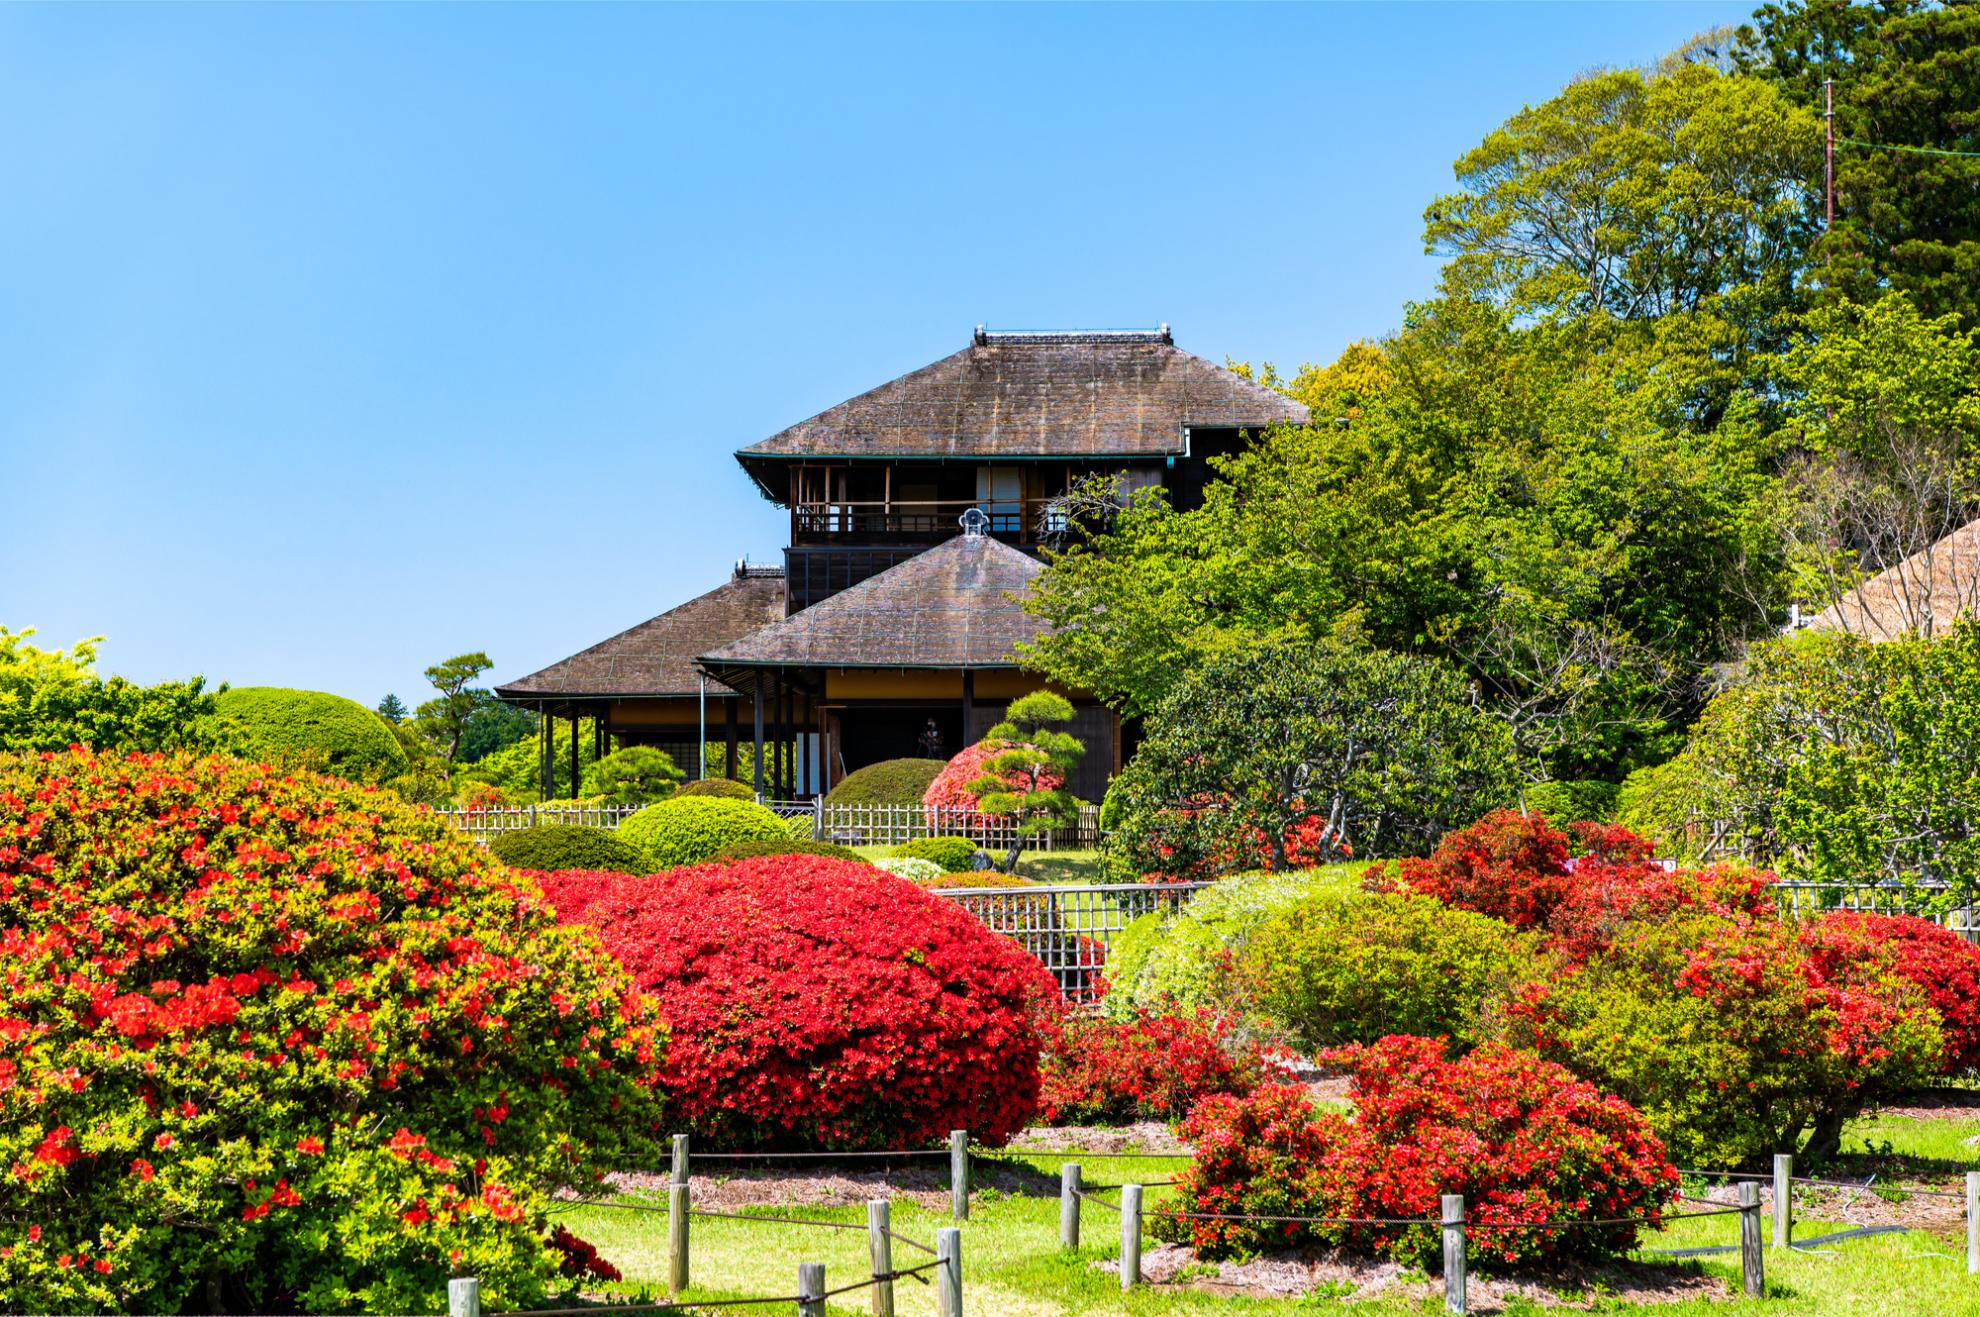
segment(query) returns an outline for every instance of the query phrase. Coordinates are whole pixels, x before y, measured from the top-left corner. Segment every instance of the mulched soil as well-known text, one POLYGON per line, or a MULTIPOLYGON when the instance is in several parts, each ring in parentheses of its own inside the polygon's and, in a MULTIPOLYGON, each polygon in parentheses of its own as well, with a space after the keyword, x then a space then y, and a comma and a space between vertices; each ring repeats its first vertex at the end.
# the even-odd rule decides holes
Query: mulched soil
POLYGON ((1033 1127, 1022 1132, 1011 1141, 1016 1147, 1055 1150, 1078 1150, 1088 1152, 1117 1152, 1173 1153, 1180 1156, 1191 1156, 1192 1148, 1174 1136, 1167 1124, 1160 1122, 1145 1122, 1126 1126, 1087 1126, 1033 1127))
MULTIPOLYGON (((1843 1223, 1843 1227, 1897 1225, 1938 1234, 1964 1234, 1964 1201, 1956 1184, 1936 1182, 1918 1187, 1934 1191, 1931 1196, 1916 1193, 1886 1198, 1893 1191, 1879 1184, 1868 1190, 1843 1189, 1803 1184, 1793 1185, 1793 1213, 1797 1223, 1796 1235, 1803 1237, 1831 1233, 1833 1226, 1807 1226, 1809 1219, 1843 1223)), ((1720 1182, 1694 1196, 1727 1206, 1738 1205, 1737 1185, 1720 1182)), ((1761 1182, 1762 1217, 1771 1223, 1773 1193, 1770 1180, 1761 1182)))
MULTIPOLYGON (((1143 1281, 1153 1286, 1192 1289, 1221 1297, 1296 1298, 1317 1292, 1348 1299, 1394 1298, 1433 1302, 1443 1295, 1443 1280, 1406 1272, 1397 1263, 1328 1249, 1313 1249, 1237 1262, 1198 1264, 1187 1246, 1167 1244, 1144 1250, 1142 1264, 1143 1281)), ((1505 1278, 1474 1274, 1467 1278, 1467 1308, 1475 1314, 1497 1313, 1516 1303, 1573 1310, 1618 1300, 1644 1305, 1732 1297, 1727 1283, 1682 1263, 1625 1263, 1564 1265, 1505 1278)), ((1095 1262, 1099 1270, 1119 1274, 1116 1261, 1095 1262)))
POLYGON ((1877 1114, 1907 1118, 1963 1120, 1980 1119, 1980 1089, 1957 1087, 1943 1087, 1914 1092, 1899 1099, 1899 1104, 1881 1108, 1877 1114))

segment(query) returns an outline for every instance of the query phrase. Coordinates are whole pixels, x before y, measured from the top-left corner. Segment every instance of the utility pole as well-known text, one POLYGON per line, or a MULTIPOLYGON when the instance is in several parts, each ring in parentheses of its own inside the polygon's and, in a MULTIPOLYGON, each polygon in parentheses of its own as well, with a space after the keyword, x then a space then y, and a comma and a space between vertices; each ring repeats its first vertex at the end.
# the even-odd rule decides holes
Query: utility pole
POLYGON ((1834 217, 1834 138, 1833 78, 1827 78, 1824 83, 1825 93, 1825 111, 1824 115, 1826 135, 1825 150, 1825 233, 1832 229, 1834 217))

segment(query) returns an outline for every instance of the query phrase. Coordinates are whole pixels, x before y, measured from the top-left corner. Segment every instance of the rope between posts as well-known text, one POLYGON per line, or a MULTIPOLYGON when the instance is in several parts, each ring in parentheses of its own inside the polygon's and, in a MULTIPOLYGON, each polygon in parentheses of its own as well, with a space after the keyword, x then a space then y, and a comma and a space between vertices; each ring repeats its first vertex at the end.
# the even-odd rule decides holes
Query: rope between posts
POLYGON ((1136 1152, 1108 1152, 1085 1150, 1050 1149, 1017 1147, 1005 1147, 994 1149, 972 1149, 972 1154, 990 1156, 1007 1155, 1041 1156, 1069 1160, 1074 1158, 1190 1160, 1195 1154, 1186 1151, 1170 1153, 1136 1152))
MULTIPOLYGON (((1789 1177, 1789 1183, 1818 1187, 1877 1193, 1897 1193, 1918 1196, 1963 1200, 1963 1193, 1887 1184, 1878 1185, 1873 1180, 1860 1183, 1835 1181, 1804 1177, 1789 1177)), ((1679 1169, 1680 1175, 1700 1179, 1714 1179, 1737 1182, 1744 1181, 1766 1185, 1775 1182, 1772 1174, 1761 1172, 1727 1172, 1679 1169)))
POLYGON ((889 1238, 933 1256, 938 1255, 936 1250, 909 1237, 898 1233, 889 1228, 886 1232, 889 1238))
MULTIPOLYGON (((1656 1216, 1586 1219, 1534 1222, 1497 1222, 1468 1218, 1463 1222, 1446 1222, 1436 1218, 1336 1218, 1194 1213, 1160 1209, 1144 1209, 1143 1215, 1182 1220, 1222 1221, 1279 1224, 1402 1226, 1461 1224, 1478 1230, 1558 1229, 1628 1225, 1656 1225, 1669 1221, 1739 1214, 1743 1209, 1736 1206, 1696 1212, 1663 1213, 1656 1216)), ((1120 1205, 1076 1189, 1078 1198, 1098 1203, 1118 1213, 1123 1210, 1120 1205)))
POLYGON ((757 1298, 720 1300, 677 1300, 640 1304, 619 1304, 553 1309, 530 1309, 484 1310, 491 1317, 597 1317, 601 1314, 625 1312, 690 1312, 697 1309, 771 1305, 792 1305, 820 1301, 868 1288, 883 1281, 918 1277, 922 1273, 943 1265, 941 1260, 912 1268, 898 1269, 814 1295, 804 1294, 757 1298))
POLYGON ((690 1152, 689 1160, 769 1160, 792 1159, 833 1159, 893 1157, 949 1157, 949 1148, 937 1149, 827 1152, 773 1152, 717 1153, 690 1152))

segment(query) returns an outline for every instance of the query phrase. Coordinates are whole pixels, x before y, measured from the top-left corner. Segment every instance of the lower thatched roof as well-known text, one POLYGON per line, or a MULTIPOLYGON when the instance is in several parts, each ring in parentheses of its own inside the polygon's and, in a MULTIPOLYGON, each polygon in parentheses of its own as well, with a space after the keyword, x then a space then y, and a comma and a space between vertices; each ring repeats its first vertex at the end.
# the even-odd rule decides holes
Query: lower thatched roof
POLYGON ((1038 636, 1043 622, 1023 611, 1021 601, 1043 565, 1034 558, 987 535, 964 535, 951 539, 793 615, 730 643, 709 649, 701 656, 701 668, 733 684, 748 682, 747 670, 767 667, 945 669, 1016 667, 1015 646, 1038 636))
POLYGON ((1874 641, 1894 639, 1915 631, 1930 632, 1946 628, 1960 615, 1980 612, 1980 521, 1974 521, 1849 591, 1808 623, 1811 628, 1848 631, 1874 641))
MULTIPOLYGON (((694 664, 697 654, 741 637, 783 617, 786 586, 781 572, 749 567, 723 585, 539 671, 495 688, 498 697, 514 700, 586 698, 691 696, 700 693, 701 674, 694 664)), ((736 692, 718 682, 709 682, 708 695, 730 695, 736 692)))

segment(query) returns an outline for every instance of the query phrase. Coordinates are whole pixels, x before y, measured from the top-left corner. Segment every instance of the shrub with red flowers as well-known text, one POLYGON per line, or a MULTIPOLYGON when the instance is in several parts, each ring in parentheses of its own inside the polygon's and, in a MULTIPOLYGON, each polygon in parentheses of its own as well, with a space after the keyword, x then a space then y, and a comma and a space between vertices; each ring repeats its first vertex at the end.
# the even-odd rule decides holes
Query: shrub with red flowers
POLYGON ((1573 885, 1548 916, 1546 931, 1555 949, 1578 961, 1600 953, 1631 923, 1660 920, 1683 912, 1741 919, 1771 917, 1774 911, 1773 874, 1763 871, 1715 866, 1698 870, 1666 870, 1660 865, 1632 862, 1600 863, 1585 858, 1576 865, 1573 885))
POLYGON ((1399 884, 1454 906, 1499 918, 1522 930, 1542 926, 1556 904, 1572 890, 1574 881, 1569 864, 1569 839, 1536 814, 1521 815, 1516 809, 1493 811, 1474 823, 1444 835, 1428 858, 1406 858, 1393 868, 1373 865, 1364 880, 1368 888, 1382 890, 1399 884))
POLYGON ((1939 1071, 1952 1076, 1980 1067, 1980 949, 1931 920, 1911 916, 1835 911, 1806 927, 1800 940, 1814 974, 1824 981, 1847 981, 1866 963, 1877 967, 1888 962, 1895 973, 1918 987, 1938 1016, 1942 1038, 1939 1071))
POLYGON ((0 1232, 0 1294, 27 1311, 178 1311, 193 1303, 241 1310, 435 1311, 451 1274, 478 1274, 492 1302, 519 1308, 565 1287, 544 1214, 552 1193, 641 1152, 659 1117, 650 1081, 662 1044, 646 1003, 590 932, 560 926, 542 895, 439 822, 372 788, 230 760, 145 756, 113 761, 77 752, 0 762, 0 1167, 7 1186, 0 1232))
POLYGON ((562 873, 543 876, 545 890, 566 917, 594 926, 651 995, 673 1031, 661 1079, 674 1108, 697 1135, 720 1147, 871 1149, 926 1144, 962 1127, 984 1142, 1001 1143, 1025 1124, 1038 1103, 1038 1054, 1060 1005, 1058 988, 1037 960, 962 910, 874 866, 814 856, 789 855, 689 867, 650 877, 562 873))
POLYGON ((1636 1106, 1684 1165, 1713 1167, 1757 1163, 1773 1152, 1798 1151, 1810 1162, 1835 1154, 1844 1122, 1867 1107, 1926 1080, 1939 1068, 1940 1027, 1922 989, 1899 974, 1890 954, 1840 957, 1831 965, 1802 954, 1795 931, 1770 917, 1748 920, 1683 909, 1668 918, 1625 923, 1599 952, 1579 962, 1564 961, 1553 979, 1528 985, 1505 1011, 1509 1041, 1530 1046, 1636 1106))
POLYGON ((1114 1123, 1181 1119, 1202 1099, 1213 1094, 1246 1094, 1272 1075, 1275 1050, 1224 1016, 1206 1011, 1146 1016, 1118 1022, 1082 1015, 1069 1019, 1044 1056, 1040 1116, 1047 1124, 1114 1123))
POLYGON ((1530 1228, 1538 1222, 1642 1217, 1651 1229, 1678 1189, 1678 1176, 1657 1137, 1636 1110, 1533 1054, 1493 1044, 1452 1060, 1441 1041, 1399 1035, 1328 1054, 1351 1067, 1353 1116, 1317 1111, 1303 1089, 1268 1085, 1243 1098, 1211 1097, 1199 1105, 1182 1127, 1198 1153, 1177 1182, 1183 1212, 1216 1216, 1317 1217, 1424 1220, 1424 1225, 1342 1225, 1156 1217, 1157 1236, 1191 1243, 1202 1257, 1215 1258, 1321 1243, 1387 1254, 1419 1266, 1438 1256, 1440 1194, 1461 1193, 1466 1200, 1468 1258, 1511 1265, 1558 1257, 1612 1257, 1633 1249, 1642 1226, 1530 1228))
MULTIPOLYGON (((956 811, 973 814, 978 810, 979 792, 972 787, 985 777, 988 763, 1009 747, 986 740, 964 748, 951 758, 925 789, 922 802, 930 811, 956 811)), ((1063 776, 1047 768, 1040 776, 1036 785, 1039 790, 1052 791, 1064 786, 1063 776)), ((954 819, 948 814, 931 814, 931 827, 954 827, 954 819)), ((1014 792, 1027 785, 1012 775, 1009 784, 1014 792)))

